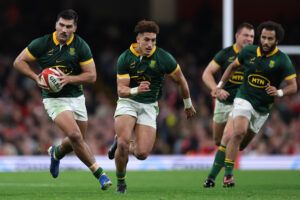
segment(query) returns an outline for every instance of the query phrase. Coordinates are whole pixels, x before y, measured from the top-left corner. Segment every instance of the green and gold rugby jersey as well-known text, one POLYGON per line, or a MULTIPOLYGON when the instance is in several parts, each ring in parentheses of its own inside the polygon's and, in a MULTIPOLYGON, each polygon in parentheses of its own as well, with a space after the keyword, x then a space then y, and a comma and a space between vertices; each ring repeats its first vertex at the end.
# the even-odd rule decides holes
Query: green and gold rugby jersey
POLYGON ((152 103, 156 101, 161 97, 162 91, 162 86, 165 74, 171 74, 180 68, 173 56, 164 50, 163 49, 154 47, 150 55, 148 56, 142 56, 137 53, 134 48, 138 44, 132 44, 129 49, 122 53, 118 59, 117 66, 117 78, 130 78, 130 86, 131 88, 139 86, 141 81, 150 81, 150 92, 141 93, 134 96, 128 97, 131 99, 138 102, 143 103, 152 103))
MULTIPOLYGON (((235 60, 239 52, 237 48, 236 44, 235 44, 231 46, 223 49, 217 53, 213 59, 216 64, 218 64, 221 69, 222 75, 230 64, 235 60)), ((223 89, 227 91, 231 95, 225 100, 220 101, 226 104, 232 104, 236 94, 238 87, 242 84, 243 80, 243 68, 241 67, 231 76, 229 80, 225 85, 223 89)))
POLYGON ((267 55, 262 55, 259 47, 255 45, 251 45, 244 48, 239 54, 237 58, 239 63, 244 66, 244 81, 242 85, 238 90, 236 97, 245 99, 250 102, 254 109, 258 112, 264 114, 269 112, 272 106, 275 98, 267 94, 265 90, 268 85, 274 86, 278 88, 283 80, 288 80, 292 79, 296 77, 295 69, 292 64, 288 56, 284 53, 280 51, 277 47, 271 52, 267 55))
MULTIPOLYGON (((56 38, 56 32, 52 33, 54 34, 49 34, 42 37, 36 39, 31 42, 26 49, 30 56, 37 61, 38 65, 41 70, 51 67, 54 68, 58 67, 65 73, 69 75, 77 75, 81 73, 81 69, 80 65, 89 63, 93 61, 92 53, 88 45, 82 38, 75 34, 67 41, 65 45, 60 45, 58 40, 56 38)), ((76 85, 70 84, 66 84, 60 92, 56 93, 51 93, 45 90, 42 90, 42 97, 45 98, 68 97, 77 97, 83 94, 83 88, 82 84, 76 85)))

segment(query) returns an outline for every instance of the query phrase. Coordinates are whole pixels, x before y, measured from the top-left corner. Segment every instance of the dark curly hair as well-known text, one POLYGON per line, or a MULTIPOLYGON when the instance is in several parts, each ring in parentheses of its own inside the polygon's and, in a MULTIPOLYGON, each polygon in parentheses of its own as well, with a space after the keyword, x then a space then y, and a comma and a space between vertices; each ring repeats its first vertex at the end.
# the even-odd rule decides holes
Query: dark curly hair
POLYGON ((157 22, 152 21, 142 20, 138 22, 134 29, 134 32, 137 34, 147 32, 154 33, 158 34, 159 32, 159 26, 155 23, 157 22))
POLYGON ((259 36, 259 38, 261 34, 263 29, 265 29, 271 31, 275 31, 276 35, 276 38, 279 44, 282 40, 283 40, 285 31, 284 31, 283 27, 279 24, 275 22, 271 21, 267 21, 262 23, 258 26, 257 31, 257 32, 259 36))

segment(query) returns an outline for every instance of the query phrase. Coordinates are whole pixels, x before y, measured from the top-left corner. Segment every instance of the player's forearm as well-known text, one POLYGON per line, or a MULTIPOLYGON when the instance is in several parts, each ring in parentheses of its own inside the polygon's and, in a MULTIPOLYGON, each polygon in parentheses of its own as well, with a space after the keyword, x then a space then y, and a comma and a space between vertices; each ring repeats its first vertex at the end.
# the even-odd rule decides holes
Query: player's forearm
POLYGON ((97 77, 96 73, 86 72, 84 72, 79 75, 72 76, 68 76, 69 80, 68 84, 80 84, 89 83, 93 83, 95 82, 97 77))
POLYGON ((191 98, 190 97, 190 93, 189 88, 187 82, 185 78, 183 78, 179 80, 178 83, 179 89, 183 99, 191 98))
POLYGON ((292 83, 287 85, 281 89, 283 93, 284 96, 289 95, 295 94, 297 91, 297 85, 296 81, 292 83))
POLYGON ((31 69, 28 63, 23 60, 16 59, 13 64, 14 68, 19 71, 19 72, 32 79, 35 81, 38 79, 38 75, 31 69))
POLYGON ((217 86, 219 88, 223 88, 226 83, 229 79, 234 73, 236 69, 234 65, 233 64, 233 63, 229 65, 223 74, 220 81, 219 82, 217 86))
MULTIPOLYGON (((132 88, 125 86, 118 86, 117 91, 118 89, 118 96, 122 98, 126 98, 131 96, 134 94, 130 94, 135 92, 131 90, 132 88)), ((138 92, 137 90, 136 92, 138 92)))
POLYGON ((212 74, 210 73, 204 72, 202 76, 202 79, 206 86, 211 90, 213 90, 217 85, 215 80, 212 74))

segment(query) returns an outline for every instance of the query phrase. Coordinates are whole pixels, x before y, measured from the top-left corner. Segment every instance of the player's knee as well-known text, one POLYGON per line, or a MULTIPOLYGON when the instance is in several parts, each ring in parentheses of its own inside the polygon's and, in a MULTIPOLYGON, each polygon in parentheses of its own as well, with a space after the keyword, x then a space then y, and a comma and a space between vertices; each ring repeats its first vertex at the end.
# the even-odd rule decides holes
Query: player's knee
POLYGON ((129 150, 129 142, 124 141, 120 139, 118 139, 118 147, 117 148, 122 152, 128 152, 129 150))
POLYGON ((243 139, 245 135, 245 131, 241 130, 236 130, 233 135, 233 137, 235 140, 242 141, 242 139, 243 139))
POLYGON ((68 136, 71 142, 74 143, 78 143, 83 140, 83 138, 80 131, 73 131, 69 133, 68 132, 68 136))
POLYGON ((143 160, 147 159, 148 155, 147 153, 143 152, 137 152, 139 153, 135 153, 135 157, 139 160, 143 160))

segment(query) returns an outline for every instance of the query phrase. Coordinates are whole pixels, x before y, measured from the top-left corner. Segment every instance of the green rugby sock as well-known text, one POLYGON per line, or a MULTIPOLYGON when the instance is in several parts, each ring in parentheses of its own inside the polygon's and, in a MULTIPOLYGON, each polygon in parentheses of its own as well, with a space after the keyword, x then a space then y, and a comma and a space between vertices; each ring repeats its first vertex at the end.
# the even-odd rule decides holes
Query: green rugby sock
POLYGON ((57 146, 55 146, 54 149, 54 158, 58 160, 62 159, 65 155, 61 150, 61 145, 57 146))
POLYGON ((117 179, 118 183, 125 183, 126 173, 127 172, 116 172, 117 179))
POLYGON ((218 148, 218 150, 215 156, 214 162, 208 177, 214 179, 215 179, 224 165, 225 156, 226 146, 220 145, 218 148))
POLYGON ((93 174, 98 180, 100 177, 103 173, 103 170, 100 166, 94 173, 93 171, 93 174))
POLYGON ((229 175, 233 175, 234 166, 235 162, 233 160, 226 158, 225 161, 225 176, 229 175))

